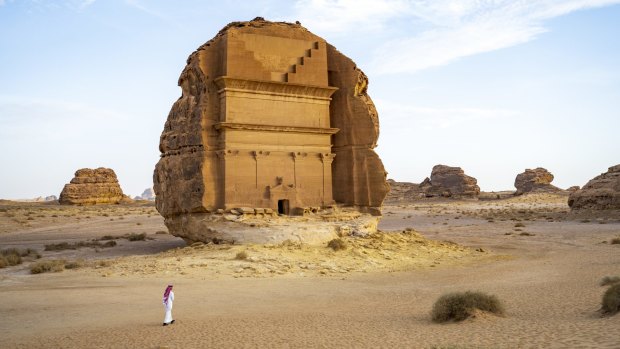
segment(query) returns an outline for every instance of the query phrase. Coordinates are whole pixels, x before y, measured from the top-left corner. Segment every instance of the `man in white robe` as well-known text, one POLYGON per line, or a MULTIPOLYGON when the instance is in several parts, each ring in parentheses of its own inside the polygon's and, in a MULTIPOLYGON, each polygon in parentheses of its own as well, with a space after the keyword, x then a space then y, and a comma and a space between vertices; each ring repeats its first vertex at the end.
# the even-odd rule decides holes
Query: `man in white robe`
POLYGON ((174 323, 175 321, 172 317, 172 310, 174 298, 174 292, 172 291, 173 285, 168 285, 164 293, 163 298, 163 303, 165 310, 165 316, 163 324, 163 326, 166 326, 174 323))

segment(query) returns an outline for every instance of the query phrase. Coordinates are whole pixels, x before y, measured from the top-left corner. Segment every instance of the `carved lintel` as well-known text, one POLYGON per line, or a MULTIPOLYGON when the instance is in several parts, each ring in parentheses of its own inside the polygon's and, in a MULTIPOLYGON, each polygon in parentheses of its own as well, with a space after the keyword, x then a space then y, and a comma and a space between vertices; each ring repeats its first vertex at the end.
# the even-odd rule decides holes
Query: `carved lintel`
POLYGON ((217 130, 228 129, 256 131, 279 132, 305 133, 310 134, 335 134, 340 130, 337 128, 331 128, 309 127, 290 126, 268 125, 251 124, 239 123, 222 122, 212 125, 217 130))

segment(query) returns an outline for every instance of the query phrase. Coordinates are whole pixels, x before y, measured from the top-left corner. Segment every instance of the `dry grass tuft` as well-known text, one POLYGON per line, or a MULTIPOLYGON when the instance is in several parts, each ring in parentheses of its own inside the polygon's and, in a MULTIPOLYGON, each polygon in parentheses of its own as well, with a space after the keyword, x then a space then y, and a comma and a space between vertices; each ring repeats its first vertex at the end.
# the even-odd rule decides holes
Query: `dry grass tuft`
POLYGON ((35 250, 30 248, 26 249, 9 248, 4 250, 0 251, 0 268, 5 268, 5 267, 18 265, 22 263, 22 257, 28 257, 37 259, 42 256, 35 250))
POLYGON ((248 256, 247 252, 243 251, 241 251, 237 253, 235 257, 236 260, 245 260, 249 257, 248 256))
POLYGON ((79 260, 69 261, 64 264, 64 268, 67 269, 77 269, 82 267, 85 266, 85 262, 84 259, 77 259, 79 260))
POLYGON ((125 236, 123 237, 125 238, 129 241, 145 241, 146 239, 146 233, 132 233, 125 236))
POLYGON ((607 314, 614 315, 620 311, 620 283, 616 283, 611 285, 604 294, 602 298, 602 311, 607 314))
POLYGON ((41 261, 34 264, 30 267, 31 274, 37 274, 49 272, 60 272, 64 270, 65 266, 65 260, 48 260, 46 261, 41 261))
POLYGON ((345 241, 341 239, 337 238, 337 239, 330 240, 327 245, 327 247, 331 248, 335 251, 344 250, 347 248, 347 245, 345 241))
POLYGON ((610 244, 620 244, 620 238, 613 238, 612 240, 611 238, 610 244))
POLYGON ((620 276, 606 276, 602 278, 599 284, 601 285, 599 286, 606 286, 611 285, 616 283, 620 283, 620 276))
POLYGON ((462 321, 469 317, 477 310, 488 312, 500 315, 504 313, 503 307, 497 297, 480 292, 465 291, 467 292, 448 293, 442 296, 437 300, 433 306, 432 313, 432 321, 440 323, 450 321, 462 321))
POLYGON ((116 241, 112 240, 103 243, 96 241, 84 241, 73 243, 64 242, 53 244, 46 244, 44 251, 56 251, 69 250, 73 250, 84 247, 98 248, 102 248, 113 247, 117 245, 116 241))

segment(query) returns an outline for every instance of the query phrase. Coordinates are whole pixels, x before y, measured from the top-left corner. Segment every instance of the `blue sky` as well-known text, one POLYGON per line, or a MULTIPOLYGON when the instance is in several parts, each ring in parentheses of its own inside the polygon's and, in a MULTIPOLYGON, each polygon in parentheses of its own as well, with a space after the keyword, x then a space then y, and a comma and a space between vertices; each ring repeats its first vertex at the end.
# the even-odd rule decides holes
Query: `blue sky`
POLYGON ((0 198, 28 198, 59 193, 78 167, 113 167, 125 192, 134 197, 151 185, 153 168, 158 159, 159 136, 172 103, 181 95, 176 82, 190 52, 213 37, 228 22, 261 16, 271 20, 298 21, 351 57, 370 78, 369 92, 378 107, 382 131, 377 150, 391 178, 401 181, 421 182, 430 173, 432 166, 439 163, 462 167, 485 190, 512 190, 515 176, 526 168, 545 167, 555 175, 554 185, 565 187, 583 184, 620 160, 620 1, 605 0, 527 1, 429 1, 314 0, 292 1, 204 1, 74 0, 60 1, 0 0, 0 198))

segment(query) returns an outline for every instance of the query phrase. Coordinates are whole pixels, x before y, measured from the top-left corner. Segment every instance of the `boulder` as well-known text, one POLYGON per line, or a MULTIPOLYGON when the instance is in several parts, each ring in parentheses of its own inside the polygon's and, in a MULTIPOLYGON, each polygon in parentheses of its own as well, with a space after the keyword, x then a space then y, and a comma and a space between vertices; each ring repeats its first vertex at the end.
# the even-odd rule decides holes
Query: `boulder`
POLYGON ((477 184, 477 180, 473 177, 466 175, 460 167, 452 167, 444 165, 435 165, 432 170, 430 179, 426 178, 419 186, 420 191, 427 197, 441 197, 464 198, 477 198, 480 192, 480 188, 477 184))
POLYGON ((608 168, 608 171, 592 179, 579 190, 574 191, 569 195, 568 204, 572 210, 588 209, 603 210, 620 210, 620 164, 608 168))
POLYGON ((520 195, 531 192, 552 192, 559 191, 562 190, 550 184, 553 181, 554 177, 548 170, 540 167, 534 169, 526 169, 524 172, 517 175, 514 184, 517 190, 514 195, 520 195))
POLYGON ((94 169, 84 168, 76 171, 75 176, 70 182, 64 186, 59 198, 59 203, 69 205, 116 204, 132 200, 123 194, 114 171, 108 168, 100 168, 94 169))

